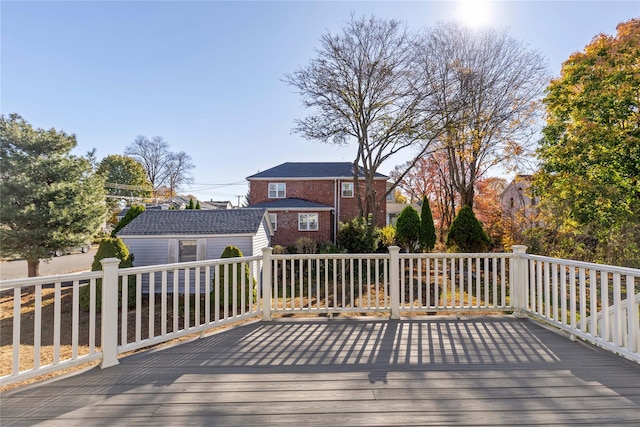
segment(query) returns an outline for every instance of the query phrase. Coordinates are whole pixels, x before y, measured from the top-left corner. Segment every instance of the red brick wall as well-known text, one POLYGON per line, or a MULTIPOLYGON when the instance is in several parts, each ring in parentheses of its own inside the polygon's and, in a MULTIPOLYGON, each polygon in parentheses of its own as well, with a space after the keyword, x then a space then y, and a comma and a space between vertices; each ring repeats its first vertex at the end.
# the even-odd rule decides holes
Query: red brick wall
POLYGON ((334 186, 335 184, 333 180, 329 180, 289 181, 285 181, 275 179, 271 181, 250 181, 250 198, 251 204, 254 204, 277 200, 278 199, 268 198, 268 183, 286 183, 286 198, 297 198, 315 202, 330 206, 334 206, 334 186))
POLYGON ((283 246, 294 245, 298 239, 305 237, 310 238, 319 243, 332 242, 332 233, 331 212, 327 211, 273 211, 277 216, 277 228, 272 239, 272 245, 281 245, 283 246), (298 214, 307 212, 318 213, 318 231, 298 231, 298 214))
MULTIPOLYGON (((344 223, 358 215, 358 204, 356 198, 343 198, 341 192, 341 182, 351 182, 351 180, 338 181, 337 186, 335 180, 307 180, 294 181, 273 179, 268 181, 257 180, 250 181, 250 204, 255 204, 278 200, 273 198, 268 198, 268 183, 286 183, 286 198, 296 198, 314 202, 340 209, 337 213, 337 220, 344 223), (335 190, 338 195, 338 206, 335 206, 335 190)), ((302 211, 291 211, 287 214, 283 211, 271 211, 278 215, 277 231, 273 235, 272 244, 285 246, 294 244, 300 237, 309 237, 320 243, 332 241, 333 235, 333 225, 330 212, 319 211, 319 231, 298 231, 298 218, 297 214, 302 211)), ((377 216, 376 226, 383 228, 386 224, 386 203, 382 203, 377 216)), ((378 198, 381 198, 386 190, 386 180, 375 180, 374 185, 378 198)), ((360 182, 361 194, 364 194, 364 183, 360 182)))
MULTIPOLYGON (((355 197, 351 198, 342 198, 342 196, 339 201, 340 205, 340 210, 338 216, 338 220, 341 222, 345 222, 357 216, 358 216, 359 210, 357 200, 355 197)), ((382 203, 379 207, 379 211, 377 217, 377 221, 376 225, 383 228, 386 224, 386 203, 382 203)), ((382 180, 374 181, 374 187, 376 191, 377 198, 381 198, 386 190, 386 182, 382 180)), ((359 183, 361 196, 365 194, 365 184, 361 182, 359 183)), ((341 187, 339 187, 340 195, 341 196, 341 187)))

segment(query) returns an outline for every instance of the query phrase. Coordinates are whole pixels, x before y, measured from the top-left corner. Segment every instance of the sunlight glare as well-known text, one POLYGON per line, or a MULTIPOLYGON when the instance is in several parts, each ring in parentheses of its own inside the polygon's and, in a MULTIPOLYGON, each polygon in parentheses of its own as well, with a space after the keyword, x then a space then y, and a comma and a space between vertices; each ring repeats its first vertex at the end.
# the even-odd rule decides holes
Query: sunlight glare
POLYGON ((488 25, 490 21, 490 2, 486 0, 459 0, 457 7, 457 12, 458 20, 464 25, 471 27, 480 27, 488 25))

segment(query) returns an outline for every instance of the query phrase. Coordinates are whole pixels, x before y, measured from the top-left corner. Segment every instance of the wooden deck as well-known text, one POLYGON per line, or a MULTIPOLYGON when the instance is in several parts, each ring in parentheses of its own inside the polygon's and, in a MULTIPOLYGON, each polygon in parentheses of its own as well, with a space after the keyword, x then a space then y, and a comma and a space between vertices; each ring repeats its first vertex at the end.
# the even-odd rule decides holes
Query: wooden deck
POLYGON ((154 425, 175 426, 321 425, 325 426, 392 425, 640 425, 640 365, 559 335, 530 320, 519 320, 510 316, 461 318, 433 316, 395 321, 376 319, 286 319, 248 324, 190 342, 122 358, 120 365, 107 369, 93 368, 81 373, 5 393, 0 397, 2 426, 40 424, 48 426, 154 425))

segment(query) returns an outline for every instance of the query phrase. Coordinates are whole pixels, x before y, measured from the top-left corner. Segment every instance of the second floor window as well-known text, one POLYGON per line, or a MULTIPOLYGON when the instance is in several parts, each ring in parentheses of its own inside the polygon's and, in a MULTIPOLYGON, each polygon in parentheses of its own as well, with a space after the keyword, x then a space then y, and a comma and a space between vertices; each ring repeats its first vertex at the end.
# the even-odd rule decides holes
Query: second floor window
POLYGON ((285 198, 286 196, 286 184, 284 183, 269 183, 268 186, 268 197, 271 198, 285 198))
POLYGON ((352 198, 353 196, 353 190, 354 192, 353 183, 351 182, 344 182, 341 184, 342 188, 342 192, 341 190, 342 196, 344 198, 352 198))
POLYGON ((298 215, 299 231, 318 231, 318 213, 300 213, 298 215))

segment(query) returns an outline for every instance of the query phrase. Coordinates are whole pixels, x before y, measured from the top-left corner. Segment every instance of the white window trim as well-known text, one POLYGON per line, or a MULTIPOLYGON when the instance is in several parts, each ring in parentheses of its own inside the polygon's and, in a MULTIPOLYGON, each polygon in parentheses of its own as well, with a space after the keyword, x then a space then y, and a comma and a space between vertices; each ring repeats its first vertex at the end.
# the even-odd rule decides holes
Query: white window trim
POLYGON ((319 217, 318 213, 313 212, 309 212, 307 213, 299 213, 298 216, 298 231, 318 231, 319 229, 319 217), (316 228, 309 228, 311 224, 310 218, 309 217, 313 215, 315 215, 316 219, 315 224, 316 228), (306 216, 307 218, 305 222, 301 221, 301 220, 303 216, 306 216), (303 228, 302 229, 301 224, 305 223, 307 228, 303 228))
POLYGON ((271 223, 273 231, 276 231, 277 229, 277 214, 275 213, 269 213, 269 220, 271 223))
POLYGON ((286 183, 280 183, 282 182, 278 183, 269 183, 268 186, 268 198, 286 198, 286 183), (282 186, 282 194, 280 197, 279 192, 279 186, 282 186), (273 185, 273 189, 272 191, 272 187, 273 185))
POLYGON ((341 185, 341 197, 344 198, 353 198, 354 196, 354 187, 353 182, 342 182, 341 185), (345 195, 345 186, 350 186, 350 191, 351 195, 345 195))

